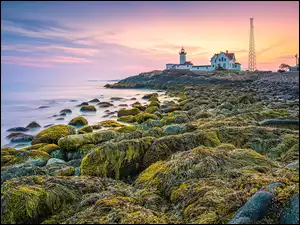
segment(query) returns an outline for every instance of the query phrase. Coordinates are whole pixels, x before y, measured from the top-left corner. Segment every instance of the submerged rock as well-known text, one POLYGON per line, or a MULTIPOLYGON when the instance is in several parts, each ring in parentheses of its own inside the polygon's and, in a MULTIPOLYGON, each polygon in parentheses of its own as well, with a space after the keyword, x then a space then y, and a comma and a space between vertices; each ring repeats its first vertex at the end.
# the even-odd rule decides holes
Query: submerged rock
POLYGON ((50 108, 50 106, 41 106, 39 107, 37 108, 39 109, 50 108))
POLYGON ((96 105, 99 106, 100 108, 111 107, 109 106, 114 106, 114 105, 108 102, 101 102, 96 105))
POLYGON ((82 102, 81 104, 75 106, 77 107, 88 106, 90 104, 86 102, 82 102))

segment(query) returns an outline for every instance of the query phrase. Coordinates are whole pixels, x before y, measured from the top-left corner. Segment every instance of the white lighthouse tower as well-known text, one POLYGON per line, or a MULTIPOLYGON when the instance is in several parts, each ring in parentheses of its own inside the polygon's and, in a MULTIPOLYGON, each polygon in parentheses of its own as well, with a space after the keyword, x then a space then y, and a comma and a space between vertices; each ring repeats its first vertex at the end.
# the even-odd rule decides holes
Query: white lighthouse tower
POLYGON ((187 52, 185 51, 183 47, 182 48, 180 52, 179 51, 180 59, 180 64, 185 64, 186 60, 186 56, 187 52))

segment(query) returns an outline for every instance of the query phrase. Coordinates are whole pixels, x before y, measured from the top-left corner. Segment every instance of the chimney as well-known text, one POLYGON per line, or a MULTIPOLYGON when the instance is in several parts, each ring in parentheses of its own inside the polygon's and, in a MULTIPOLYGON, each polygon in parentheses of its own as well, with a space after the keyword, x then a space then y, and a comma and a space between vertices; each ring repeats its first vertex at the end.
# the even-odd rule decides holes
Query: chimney
POLYGON ((226 54, 228 54, 228 50, 226 50, 226 54))

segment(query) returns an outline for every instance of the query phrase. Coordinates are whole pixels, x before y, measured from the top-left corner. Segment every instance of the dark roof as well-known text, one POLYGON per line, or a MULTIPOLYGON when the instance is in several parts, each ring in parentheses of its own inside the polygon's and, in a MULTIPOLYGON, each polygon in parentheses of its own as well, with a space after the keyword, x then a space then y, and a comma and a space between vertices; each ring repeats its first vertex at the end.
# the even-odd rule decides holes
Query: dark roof
POLYGON ((230 59, 231 61, 234 57, 235 59, 235 54, 233 53, 228 53, 222 52, 218 54, 214 54, 214 55, 211 59, 211 61, 214 56, 218 56, 219 54, 224 53, 224 55, 230 59))
POLYGON ((241 65, 241 64, 237 62, 234 64, 238 64, 241 65))

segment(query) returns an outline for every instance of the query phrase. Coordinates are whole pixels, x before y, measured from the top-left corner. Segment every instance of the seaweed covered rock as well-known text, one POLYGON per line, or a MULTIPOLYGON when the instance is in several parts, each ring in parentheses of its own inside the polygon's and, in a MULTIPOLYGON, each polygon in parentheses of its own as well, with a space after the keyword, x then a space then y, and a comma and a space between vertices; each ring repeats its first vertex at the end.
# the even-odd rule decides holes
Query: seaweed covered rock
POLYGON ((97 111, 95 107, 96 106, 90 105, 85 105, 87 106, 82 106, 80 109, 80 111, 85 112, 96 112, 97 111))
POLYGON ((103 127, 121 127, 125 125, 121 124, 114 120, 106 120, 99 123, 99 125, 103 127))
POLYGON ((132 115, 127 115, 129 116, 122 116, 117 119, 118 121, 128 123, 132 123, 136 122, 136 117, 132 115))
POLYGON ((145 110, 146 113, 150 113, 151 114, 155 112, 159 109, 157 106, 149 106, 151 107, 147 107, 145 110))
POLYGON ((158 97, 158 94, 156 93, 150 93, 152 94, 147 94, 142 97, 142 99, 150 99, 152 97, 158 97))
POLYGON ((59 139, 58 144, 61 149, 65 151, 75 151, 81 146, 87 144, 96 144, 113 139, 116 135, 114 131, 97 131, 99 132, 88 133, 86 134, 70 135, 66 137, 59 139))
POLYGON ((136 116, 136 120, 139 124, 140 123, 144 122, 150 119, 157 120, 158 118, 158 116, 157 115, 144 112, 142 112, 137 115, 136 116))
POLYGON ((80 134, 89 133, 93 132, 93 130, 92 126, 88 125, 86 125, 84 126, 79 129, 78 130, 79 135, 80 134))
POLYGON ((212 132, 198 132, 196 133, 186 133, 179 135, 171 135, 163 137, 158 139, 152 144, 150 148, 145 154, 143 161, 143 168, 146 168, 156 161, 168 159, 167 158, 176 152, 189 150, 201 145, 214 147, 220 144, 220 142, 216 134, 212 132))
POLYGON ((186 127, 185 126, 169 125, 165 127, 163 131, 164 134, 167 135, 174 135, 184 133, 186 131, 186 127))
POLYGON ((126 140, 115 143, 107 143, 96 149, 92 152, 85 156, 86 157, 82 160, 81 169, 81 174, 86 175, 106 177, 111 177, 117 179, 125 179, 129 176, 133 176, 137 175, 141 165, 144 154, 150 147, 154 140, 149 137, 138 139, 126 140))
POLYGON ((127 116, 131 115, 134 116, 140 113, 140 110, 136 108, 128 109, 123 108, 119 110, 118 113, 118 117, 127 116))
POLYGON ((80 116, 73 118, 68 124, 68 125, 77 126, 83 126, 88 124, 88 122, 84 117, 80 116))
POLYGON ((73 127, 66 125, 54 125, 40 132, 33 138, 32 142, 33 146, 35 144, 42 143, 46 143, 53 144, 51 143, 57 144, 58 140, 63 137, 74 134, 76 133, 76 129, 73 127))

